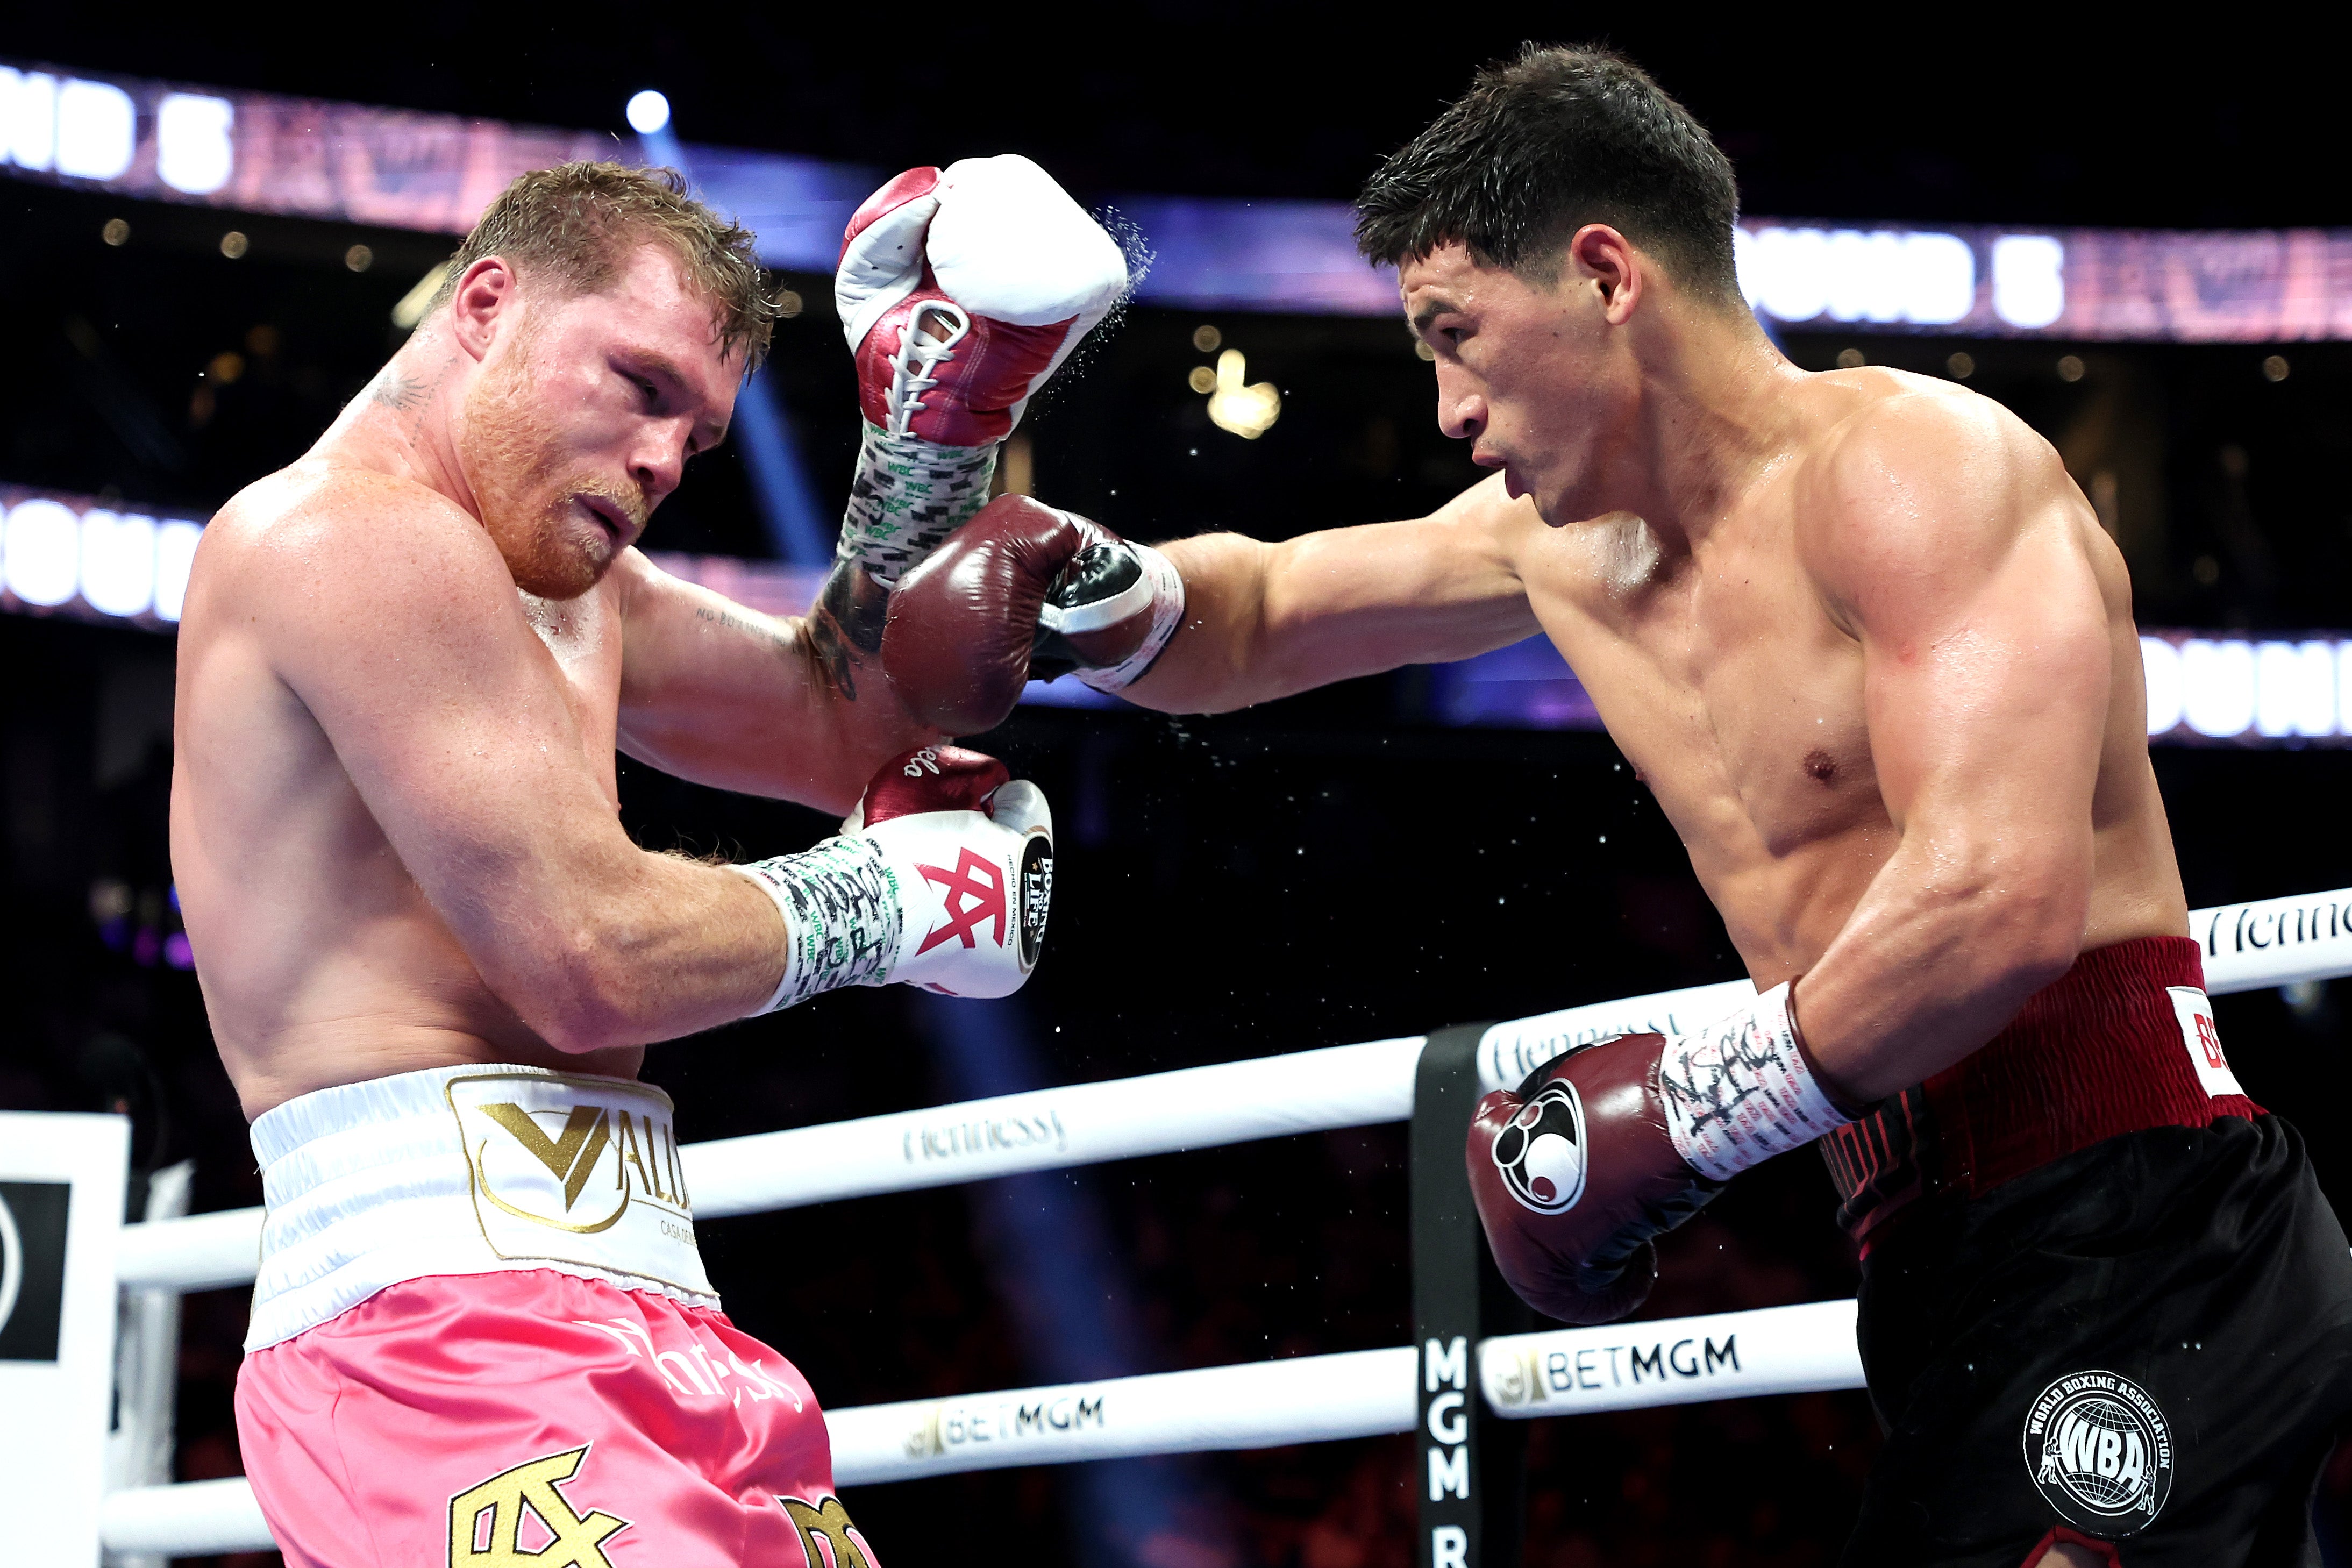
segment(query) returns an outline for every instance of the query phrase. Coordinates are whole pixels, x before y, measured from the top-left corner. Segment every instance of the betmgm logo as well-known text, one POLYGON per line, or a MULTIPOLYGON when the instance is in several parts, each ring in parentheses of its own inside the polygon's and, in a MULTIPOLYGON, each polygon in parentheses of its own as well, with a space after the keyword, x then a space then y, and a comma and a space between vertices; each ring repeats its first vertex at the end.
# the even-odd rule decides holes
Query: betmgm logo
POLYGON ((0 1361, 56 1363, 58 1359, 70 1184, 62 1182, 0 1181, 0 1361))
POLYGON ((1072 1437, 1088 1429, 1101 1430, 1107 1426, 1106 1394, 1079 1388, 1053 1392, 1035 1399, 968 1405, 947 1403, 929 1405, 902 1441, 907 1458, 919 1460, 992 1444, 1072 1437))
POLYGON ((2173 1477, 2174 1446, 2168 1421, 2152 1397, 2137 1384, 2113 1373, 2093 1370, 2063 1376, 2045 1388, 2030 1407, 2023 1432, 2024 1460, 2038 1490, 2066 1523, 2095 1535, 2115 1538, 2132 1534, 2150 1524, 2166 1501, 2173 1477))

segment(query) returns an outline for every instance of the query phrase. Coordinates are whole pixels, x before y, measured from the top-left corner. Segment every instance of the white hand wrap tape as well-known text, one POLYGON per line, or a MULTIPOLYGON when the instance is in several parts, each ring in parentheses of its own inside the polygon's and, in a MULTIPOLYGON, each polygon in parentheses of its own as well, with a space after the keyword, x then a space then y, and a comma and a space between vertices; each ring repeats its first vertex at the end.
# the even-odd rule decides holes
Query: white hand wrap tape
POLYGON ((1803 1054, 1790 1010, 1790 984, 1784 984, 1759 995, 1752 1004, 1712 1024, 1667 1040, 1662 1055, 1659 1083, 1675 1150, 1695 1171, 1722 1182, 1771 1156, 1802 1145, 1853 1120, 1831 1103, 1803 1054))

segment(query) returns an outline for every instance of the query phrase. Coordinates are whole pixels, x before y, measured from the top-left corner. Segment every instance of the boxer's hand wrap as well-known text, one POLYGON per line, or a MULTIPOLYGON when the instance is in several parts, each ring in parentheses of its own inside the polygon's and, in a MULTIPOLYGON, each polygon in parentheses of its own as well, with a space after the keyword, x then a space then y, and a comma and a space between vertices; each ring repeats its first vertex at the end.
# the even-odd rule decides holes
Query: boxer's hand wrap
POLYGON ((1003 721, 1033 675, 1050 679, 1076 668, 1086 681, 1104 690, 1120 690, 1150 668, 1180 626, 1185 603, 1182 577, 1161 552, 1125 541, 1089 520, 1015 495, 994 500, 900 584, 891 599, 882 648, 886 670, 900 697, 919 721, 957 735, 982 732, 1003 721))
POLYGON ((837 542, 836 561, 856 564, 887 587, 894 584, 987 503, 994 470, 996 447, 962 447, 939 444, 868 424, 837 542))
POLYGON ((838 552, 889 585, 986 501, 997 446, 1017 424, 1030 398, 1128 289, 1127 263, 1116 242, 1036 164, 1015 154, 906 171, 869 197, 847 225, 835 285, 837 309, 856 363, 866 432, 838 552))
POLYGON ((1659 1075, 1675 1149, 1694 1169, 1719 1183, 1776 1154, 1807 1143, 1853 1120, 1831 1102, 1806 1058, 1790 1011, 1790 985, 1783 983, 1725 1019, 1665 1042, 1659 1075))
POLYGON ((1035 964, 1049 913, 1053 874, 1052 816, 1041 791, 1026 781, 1012 781, 1003 763, 975 752, 947 747, 920 749, 896 759, 877 773, 842 834, 803 853, 732 867, 768 891, 786 921, 787 959, 778 988, 758 1013, 772 1012, 843 985, 903 983, 953 995, 999 997, 1018 990, 1035 964))
POLYGON ((1488 1094, 1474 1116, 1467 1153, 1475 1203, 1498 1264, 1516 1291, 1538 1310, 1570 1322, 1605 1322, 1632 1310, 1645 1297, 1656 1268, 1653 1237, 1683 1223, 1741 1170, 1825 1134, 1853 1119, 1832 1103, 1803 1056, 1783 984, 1724 1019, 1684 1036, 1634 1035, 1598 1043, 1540 1066, 1516 1092, 1488 1094))

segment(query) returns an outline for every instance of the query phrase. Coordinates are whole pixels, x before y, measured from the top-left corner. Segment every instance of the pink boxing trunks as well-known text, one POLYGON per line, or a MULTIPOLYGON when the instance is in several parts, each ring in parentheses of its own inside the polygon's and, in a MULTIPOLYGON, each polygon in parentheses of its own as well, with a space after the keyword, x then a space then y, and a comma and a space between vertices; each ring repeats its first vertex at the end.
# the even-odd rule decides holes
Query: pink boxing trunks
POLYGON ((288 1563, 299 1568, 446 1564, 451 1568, 877 1568, 872 1552, 835 1493, 824 1415, 800 1373, 720 1313, 698 1262, 667 1097, 636 1083, 501 1067, 431 1070, 312 1093, 266 1114, 253 1128, 269 1202, 252 1331, 236 1398, 247 1476, 288 1563))

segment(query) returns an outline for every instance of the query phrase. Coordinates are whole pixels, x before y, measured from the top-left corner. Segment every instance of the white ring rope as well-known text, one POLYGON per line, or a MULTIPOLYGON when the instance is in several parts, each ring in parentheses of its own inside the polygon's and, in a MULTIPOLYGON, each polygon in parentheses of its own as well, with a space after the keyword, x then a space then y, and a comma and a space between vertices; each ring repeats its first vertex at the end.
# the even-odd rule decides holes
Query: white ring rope
MULTIPOLYGON (((1415 1426, 1423 1357, 1408 1346, 827 1411, 836 1485, 872 1484, 979 1469, 1182 1452, 1248 1449, 1406 1432, 1415 1426)), ((1506 1416, 1523 1417, 1862 1386, 1853 1339, 1854 1302, 1843 1300, 1683 1319, 1497 1337, 1479 1346, 1478 1376, 1491 1406, 1506 1416)), ((247 1487, 236 1479, 114 1492, 106 1500, 102 1538, 110 1551, 185 1553, 268 1549, 272 1543, 247 1487)), ((1429 1410, 1433 1436, 1456 1442, 1470 1369, 1438 1353, 1428 1363, 1428 1381, 1443 1391, 1429 1410)))
MULTIPOLYGON (((1036 1171, 1409 1119, 1420 1037, 1343 1046, 688 1145, 681 1152, 698 1217, 716 1218, 1036 1171)), ((2193 911, 2190 929, 2204 949, 2209 994, 2218 994, 2352 973, 2352 889, 2193 911)), ((1718 1016, 1754 994, 1745 980, 1580 1006, 1494 1026, 1479 1047, 1479 1067, 1486 1088, 1509 1087, 1568 1046, 1640 1028, 1677 1028, 1718 1016)), ((125 1287, 205 1289, 251 1281, 257 1263, 262 1210, 255 1207, 123 1227, 117 1274, 125 1287)))
MULTIPOLYGON (((698 1216, 717 1217, 1277 1136, 1410 1119, 1420 1037, 1319 1049, 691 1145, 681 1150, 698 1216)), ((838 1482, 848 1485, 980 1468, 1183 1451, 1257 1447, 1407 1431, 1415 1424, 1417 1350, 1402 1347, 827 1412, 838 1482)), ((1479 1345, 1476 1374, 1492 1410, 1514 1418, 1863 1386, 1850 1300, 1677 1320, 1497 1337, 1479 1345)), ((2190 931, 2203 947, 2209 994, 2221 994, 2352 973, 2352 889, 2193 911, 2190 931)), ((109 1550, 189 1554, 268 1548, 273 1543, 242 1478, 116 1491, 106 1499, 102 1536, 109 1550)), ((1582 1006, 1494 1026, 1477 1057, 1486 1087, 1507 1087, 1570 1045, 1615 1033, 1704 1022, 1753 993, 1743 981, 1582 1006)), ((123 1227, 118 1273, 125 1287, 189 1289, 234 1285, 254 1278, 262 1211, 247 1209, 123 1227)), ((1446 1419, 1444 1399, 1433 1402, 1432 1421, 1446 1419)))

